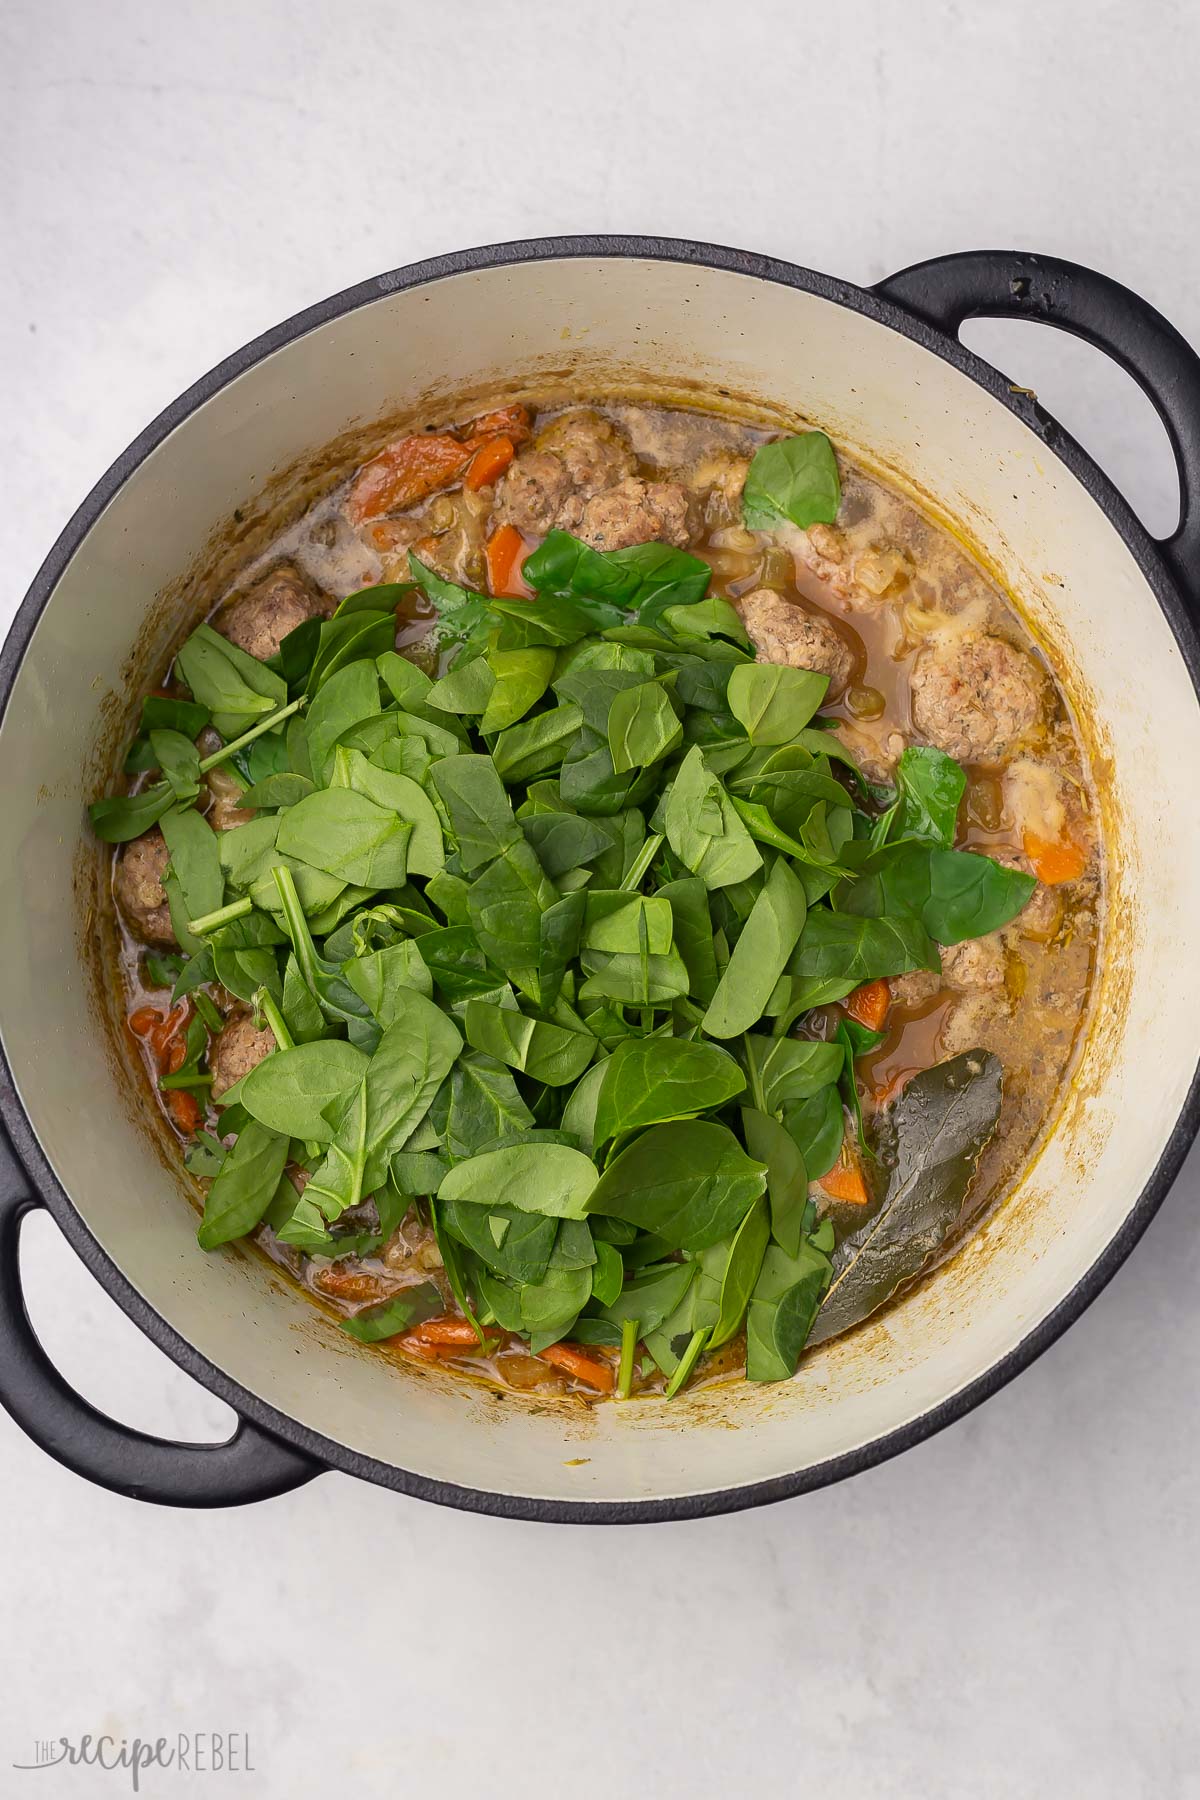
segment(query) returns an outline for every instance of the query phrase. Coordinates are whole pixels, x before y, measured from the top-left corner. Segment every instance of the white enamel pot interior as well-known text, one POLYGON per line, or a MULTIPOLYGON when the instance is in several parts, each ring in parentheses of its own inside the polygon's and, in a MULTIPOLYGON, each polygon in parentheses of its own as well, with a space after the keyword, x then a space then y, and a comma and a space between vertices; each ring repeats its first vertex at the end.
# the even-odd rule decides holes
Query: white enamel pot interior
POLYGON ((516 246, 402 272, 332 301, 241 353, 151 427, 72 523, 30 597, 6 655, 10 690, 1 728, 0 1035, 9 1074, 3 1109, 29 1178, 107 1285, 161 1343, 251 1420, 316 1459, 458 1505, 553 1519, 683 1516, 802 1490, 865 1465, 927 1433, 1013 1373, 1100 1287, 1157 1203, 1194 1124, 1188 1091, 1200 1056, 1200 1020, 1188 982, 1170 981, 1200 908, 1200 832, 1178 800, 1178 767, 1200 766, 1200 708, 1181 642, 1190 640, 1161 561, 1125 509, 1071 445, 1057 455, 1028 405, 1016 412, 1000 380, 946 338, 871 295, 732 252, 620 241, 516 246), (356 1345, 253 1253, 199 1251, 193 1197, 164 1155, 126 1054, 97 1008, 93 964, 96 860, 84 843, 83 804, 101 790, 119 746, 113 720, 214 593, 235 510, 241 549, 253 548, 276 481, 336 440, 388 416, 441 419, 453 397, 497 390, 628 386, 640 377, 670 389, 716 389, 824 427, 841 443, 935 501, 1006 578, 1074 700, 1101 771, 1110 857, 1109 920, 1095 1021, 1062 1115, 1037 1161, 991 1224, 949 1264, 881 1318, 806 1358, 794 1382, 766 1388, 732 1385, 668 1403, 532 1405, 432 1371, 411 1371, 356 1345))

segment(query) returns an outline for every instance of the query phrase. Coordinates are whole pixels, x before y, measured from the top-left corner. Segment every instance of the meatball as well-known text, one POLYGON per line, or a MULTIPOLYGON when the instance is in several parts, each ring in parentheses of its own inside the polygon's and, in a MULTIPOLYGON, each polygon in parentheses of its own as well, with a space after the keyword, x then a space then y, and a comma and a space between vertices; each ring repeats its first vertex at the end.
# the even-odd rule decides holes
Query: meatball
POLYGON ((260 660, 267 660, 278 652, 282 640, 307 619, 316 615, 329 616, 333 602, 308 582, 292 564, 282 564, 256 583, 243 595, 223 607, 214 622, 216 628, 234 645, 260 660))
POLYGON ((156 827, 126 845, 116 866, 113 883, 115 899, 131 931, 142 941, 150 945, 175 947, 177 943, 162 878, 169 861, 169 851, 161 831, 156 827))
POLYGON ((941 949, 943 979, 945 984, 959 991, 976 991, 1002 987, 1005 981, 1006 959, 999 933, 993 933, 980 938, 969 940, 941 949))
POLYGON ((677 482, 648 482, 631 477, 621 481, 614 487, 586 501, 580 512, 577 535, 597 550, 610 551, 656 540, 682 549, 691 539, 690 502, 686 489, 677 482))
POLYGON ((527 536, 544 536, 554 525, 561 510, 571 493, 571 479, 564 465, 557 456, 547 451, 533 450, 515 459, 496 488, 495 519, 512 524, 527 536))
POLYGON ((1011 1011, 1002 991, 995 989, 978 989, 960 998, 948 1015, 941 1029, 939 1044, 940 1055, 946 1059, 975 1048, 996 1050, 998 1044, 1002 1046, 1006 1026, 1011 1019, 1011 1011))
POLYGON ((1041 711, 1044 691, 1041 677, 1028 655, 998 637, 982 634, 943 644, 933 643, 920 655, 911 677, 911 703, 914 728, 926 741, 962 762, 994 762, 1002 758, 1035 724, 1041 711))
POLYGON ((718 527, 740 521, 744 486, 751 459, 728 450, 718 450, 699 459, 687 473, 687 483, 703 504, 706 523, 718 527))
POLYGON ((591 409, 580 409, 562 414, 538 434, 537 451, 553 453, 565 470, 570 486, 581 500, 587 501, 634 473, 636 460, 626 437, 612 421, 591 409))
POLYGON ((811 615, 770 588, 759 588, 744 596, 739 604, 742 620, 762 662, 774 662, 829 675, 831 691, 836 692, 844 688, 853 670, 854 654, 832 623, 822 617, 811 615))
POLYGON ((257 1028, 252 1012, 247 1011, 233 1015, 217 1036, 209 1053, 209 1065, 212 1075, 212 1096, 215 1101, 276 1049, 276 1040, 270 1028, 257 1028))
POLYGON ((901 976, 889 978, 889 987, 892 1004, 904 1008, 917 1008, 934 999, 942 989, 942 978, 936 971, 916 970, 901 976))

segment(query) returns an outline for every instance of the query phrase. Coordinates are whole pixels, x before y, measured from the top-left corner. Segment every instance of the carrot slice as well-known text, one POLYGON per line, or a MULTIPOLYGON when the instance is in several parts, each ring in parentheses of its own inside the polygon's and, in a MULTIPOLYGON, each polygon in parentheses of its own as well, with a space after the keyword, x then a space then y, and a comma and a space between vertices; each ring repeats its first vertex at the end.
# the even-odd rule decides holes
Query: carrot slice
POLYGON ((890 1005, 890 987, 886 978, 880 978, 864 984, 852 992, 843 1002, 846 1012, 859 1023, 871 1030, 881 1030, 886 1021, 890 1005))
POLYGON ((186 997, 148 1033, 150 1043, 156 1055, 161 1059, 165 1056, 172 1040, 190 1024, 193 1009, 191 999, 186 997))
POLYGON ((478 446, 444 434, 417 434, 395 441, 362 467, 355 478, 346 503, 347 517, 356 525, 408 507, 449 485, 459 476, 478 446))
POLYGON ((163 1016, 159 1009, 149 1006, 137 1008, 128 1018, 127 1025, 132 1034, 137 1037, 145 1037, 161 1023, 163 1016))
POLYGON ((165 1097, 168 1110, 174 1123, 180 1131, 189 1136, 194 1134, 201 1120, 201 1112, 199 1104, 194 1095, 186 1089, 169 1091, 165 1097))
POLYGON ((486 556, 489 592, 493 597, 528 598, 532 592, 520 576, 520 568, 525 556, 524 538, 514 525, 507 523, 498 527, 487 543, 486 556))
POLYGON ((827 1174, 821 1177, 818 1184, 829 1197, 846 1204, 863 1205, 868 1203, 870 1198, 862 1172, 857 1160, 843 1152, 843 1157, 827 1174))
POLYGON ((476 452, 464 476, 464 486, 473 491, 494 484, 512 462, 515 450, 512 440, 505 434, 485 441, 476 452))
POLYGON ((558 1343, 539 1352, 540 1359, 559 1368, 598 1392, 610 1393, 614 1385, 614 1373, 611 1365, 589 1356, 576 1346, 569 1343, 558 1343))
POLYGON ((474 420, 470 428, 469 436, 474 439, 500 434, 506 436, 516 445, 526 441, 530 435, 530 411, 525 405, 518 403, 493 411, 474 420))
POLYGON ((479 1344, 473 1327, 468 1320, 452 1315, 444 1315, 425 1320, 405 1334, 405 1340, 419 1340, 427 1346, 454 1348, 479 1344))
POLYGON ((1081 847, 1069 841, 1058 842, 1043 839, 1032 833, 1025 833, 1023 841, 1024 850, 1038 879, 1049 886, 1079 879, 1087 865, 1087 854, 1081 847))

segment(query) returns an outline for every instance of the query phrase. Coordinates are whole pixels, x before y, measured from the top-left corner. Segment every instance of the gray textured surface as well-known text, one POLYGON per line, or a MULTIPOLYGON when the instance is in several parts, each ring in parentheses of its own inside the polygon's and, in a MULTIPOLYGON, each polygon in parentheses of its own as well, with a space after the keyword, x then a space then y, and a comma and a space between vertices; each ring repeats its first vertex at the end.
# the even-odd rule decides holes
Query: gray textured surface
MULTIPOLYGON (((40 1736, 229 1729, 251 1733, 254 1777, 152 1775, 148 1794, 386 1795, 434 1786, 447 1799, 519 1788, 582 1796, 740 1794, 778 1781, 841 1798, 1200 1795, 1196 1368, 1200 1351, 1200 1166, 1194 1157, 1134 1260, 1062 1343, 987 1407, 917 1451, 842 1488, 762 1512, 698 1525, 595 1532, 515 1526, 441 1512, 332 1477, 260 1509, 195 1518, 144 1509, 89 1490, 40 1455, 1 1416, 0 1793, 127 1792, 121 1775, 12 1773, 40 1736)), ((369 4, 9 0, 0 12, 1 617, 6 620, 59 526, 97 475, 152 414, 229 349, 298 307, 382 268, 466 244, 555 231, 652 230, 745 245, 863 281, 938 251, 998 243, 1091 260, 1140 289, 1200 341, 1200 270, 1193 239, 1200 127, 1193 91, 1200 21, 1185 0, 1132 13, 1112 3, 744 5, 586 4, 369 4)), ((142 1427, 197 1438, 223 1430, 225 1412, 140 1339, 41 1220, 27 1234, 30 1303, 50 1349, 91 1398, 142 1427)), ((1044 399, 1107 464, 1153 529, 1170 526, 1176 499, 1162 434, 1128 381, 1083 348, 1027 327, 974 327, 969 335, 1044 399)))

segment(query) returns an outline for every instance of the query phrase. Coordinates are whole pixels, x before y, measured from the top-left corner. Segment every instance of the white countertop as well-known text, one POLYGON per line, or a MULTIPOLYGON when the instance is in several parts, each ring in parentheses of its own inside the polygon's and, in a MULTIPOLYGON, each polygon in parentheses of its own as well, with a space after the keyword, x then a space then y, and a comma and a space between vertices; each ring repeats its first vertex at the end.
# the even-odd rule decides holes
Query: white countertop
MULTIPOLYGON (((206 1515, 171 1514, 92 1490, 47 1459, 0 1413, 0 1794, 128 1793, 127 1776, 80 1769, 17 1775, 40 1737, 247 1731, 254 1775, 145 1775, 143 1794, 265 1797, 536 1794, 662 1800, 774 1788, 847 1800, 1200 1795, 1199 1580, 1200 1163, 1194 1157, 1132 1261, 1064 1340, 981 1411, 893 1463, 813 1497, 707 1523, 600 1531, 510 1524, 443 1511, 331 1475, 270 1505, 206 1515)), ((546 0, 359 1, 9 0, 0 15, 0 357, 3 369, 0 621, 5 623, 66 516, 137 429, 203 370, 287 313, 379 270, 468 244, 563 231, 655 231, 760 249, 863 282, 935 252, 992 245, 1059 252, 1126 279, 1200 342, 1200 264, 1192 221, 1200 190, 1199 15, 1184 0, 1133 11, 1095 0, 812 4, 546 0)), ((33 1221, 24 1256, 32 1313, 59 1365, 98 1404, 144 1428, 197 1439, 225 1433, 230 1415, 161 1356, 99 1291, 45 1219, 33 1221)), ((1098 453, 1154 529, 1170 527, 1176 497, 1164 438, 1128 379, 1079 344, 1020 326, 970 331, 1098 453)))

